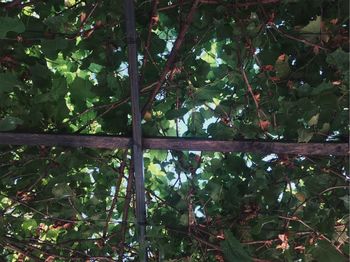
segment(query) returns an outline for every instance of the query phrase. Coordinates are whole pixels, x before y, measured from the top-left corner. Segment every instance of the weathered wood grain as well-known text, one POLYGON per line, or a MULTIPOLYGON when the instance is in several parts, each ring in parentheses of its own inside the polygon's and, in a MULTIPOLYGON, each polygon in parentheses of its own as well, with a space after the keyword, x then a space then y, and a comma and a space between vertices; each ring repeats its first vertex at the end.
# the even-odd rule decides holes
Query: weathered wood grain
POLYGON ((137 55, 137 48, 136 44, 137 40, 136 33, 134 0, 124 0, 124 15, 126 22, 126 30, 128 50, 128 68, 131 91, 132 122, 132 129, 133 133, 132 140, 132 161, 133 167, 129 167, 134 171, 134 176, 136 196, 136 216, 139 242, 142 250, 140 253, 139 261, 147 261, 147 254, 145 241, 146 237, 146 211, 145 194, 144 171, 143 159, 142 142, 141 115, 139 100, 139 83, 137 55))
MULTIPOLYGON (((160 138, 143 138, 143 149, 150 149, 177 150, 207 151, 226 152, 242 152, 265 153, 276 153, 310 155, 349 155, 349 143, 296 143, 252 141, 224 141, 208 139, 198 139, 184 138, 166 137, 160 138)), ((130 148, 132 143, 130 137, 112 136, 80 135, 37 134, 25 133, 0 133, 0 144, 7 145, 31 145, 56 146, 79 147, 114 149, 119 148, 130 148)))

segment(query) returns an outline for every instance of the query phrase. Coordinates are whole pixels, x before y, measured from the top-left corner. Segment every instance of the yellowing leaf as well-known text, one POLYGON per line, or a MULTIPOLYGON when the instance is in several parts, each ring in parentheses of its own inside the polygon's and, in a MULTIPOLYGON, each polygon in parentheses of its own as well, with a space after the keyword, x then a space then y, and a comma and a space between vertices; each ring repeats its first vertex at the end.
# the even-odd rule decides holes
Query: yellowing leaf
POLYGON ((300 202, 304 202, 306 198, 304 194, 299 192, 298 191, 295 195, 295 196, 300 202))
POLYGON ((321 130, 319 131, 322 133, 327 133, 328 132, 330 128, 330 124, 328 123, 324 123, 322 126, 321 130))
POLYGON ((317 125, 319 118, 319 113, 315 114, 317 115, 312 116, 310 120, 308 121, 308 125, 311 126, 317 125))
POLYGON ((321 31, 321 23, 322 21, 321 16, 317 16, 315 20, 310 21, 309 24, 302 28, 300 31, 307 33, 320 33, 321 31))
POLYGON ((153 173, 152 174, 152 175, 157 176, 165 176, 165 173, 161 171, 161 170, 158 164, 151 163, 148 167, 149 172, 153 173))
POLYGON ((70 7, 74 5, 76 2, 75 0, 65 0, 64 3, 66 7, 70 7))
POLYGON ((285 54, 281 54, 278 58, 275 63, 276 77, 280 79, 282 79, 286 77, 290 74, 290 69, 288 59, 289 57, 285 54))

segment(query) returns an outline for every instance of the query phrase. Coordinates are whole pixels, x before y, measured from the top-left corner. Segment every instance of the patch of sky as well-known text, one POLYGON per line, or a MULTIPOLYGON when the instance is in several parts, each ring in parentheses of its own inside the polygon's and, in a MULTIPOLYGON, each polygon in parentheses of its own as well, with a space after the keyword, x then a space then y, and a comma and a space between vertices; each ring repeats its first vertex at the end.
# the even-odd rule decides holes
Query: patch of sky
MULTIPOLYGON (((205 105, 201 105, 196 107, 192 110, 188 112, 183 116, 182 121, 180 121, 178 126, 179 130, 179 136, 181 136, 187 131, 188 131, 187 125, 189 118, 193 112, 200 112, 201 109, 206 109, 206 107, 205 105)), ((203 129, 207 129, 210 124, 214 123, 219 119, 214 116, 210 118, 205 120, 203 124, 203 129)), ((214 108, 217 106, 213 103, 209 103, 208 105, 212 108, 214 108)))
POLYGON ((255 63, 253 66, 253 68, 255 71, 255 73, 259 73, 260 67, 255 63))
POLYGON ((246 165, 248 168, 253 167, 251 166, 255 163, 249 158, 251 157, 247 154, 245 154, 243 158, 245 161, 246 165))
POLYGON ((168 51, 169 53, 172 49, 174 45, 175 41, 172 40, 168 40, 166 44, 167 53, 168 51))
POLYGON ((345 177, 348 182, 350 179, 350 177, 348 173, 347 174, 348 171, 346 167, 343 167, 342 170, 341 174, 345 177))
POLYGON ((266 162, 271 162, 269 161, 274 160, 278 159, 278 155, 274 154, 270 154, 266 156, 262 159, 262 160, 266 162))
POLYGON ((128 63, 126 62, 122 62, 117 70, 117 73, 122 77, 128 76, 128 63))
POLYGON ((275 26, 278 28, 285 25, 285 21, 283 20, 282 19, 279 23, 275 23, 275 26))
POLYGON ((156 100, 161 100, 165 99, 165 93, 163 92, 159 92, 155 97, 156 100))
POLYGON ((201 207, 200 206, 196 206, 194 212, 197 218, 201 218, 205 217, 204 213, 201 211, 201 207))
POLYGON ((338 139, 338 137, 340 133, 339 131, 332 131, 334 132, 329 135, 328 136, 326 139, 326 141, 337 141, 338 139))
POLYGON ((139 63, 143 63, 142 62, 144 56, 142 54, 138 54, 137 56, 137 60, 139 63))
MULTIPOLYGON (((296 187, 295 183, 291 182, 290 185, 291 188, 288 187, 290 186, 287 187, 286 192, 289 192, 293 194, 294 191, 295 193, 296 187), (292 191, 293 192, 290 192, 290 188, 292 191)), ((278 197, 277 201, 280 202, 282 201, 284 194, 284 192, 281 192, 278 197)))

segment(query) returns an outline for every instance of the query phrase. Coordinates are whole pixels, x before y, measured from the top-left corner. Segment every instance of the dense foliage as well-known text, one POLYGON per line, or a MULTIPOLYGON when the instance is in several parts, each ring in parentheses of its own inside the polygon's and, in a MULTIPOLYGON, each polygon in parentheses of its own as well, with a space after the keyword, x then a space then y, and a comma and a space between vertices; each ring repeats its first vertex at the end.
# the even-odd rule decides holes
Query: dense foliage
MULTIPOLYGON (((144 118, 142 127, 144 136, 206 137, 225 140, 248 139, 271 141, 319 142, 340 141, 347 142, 349 131, 348 119, 349 91, 349 4, 347 0, 271 0, 249 1, 218 0, 190 1, 183 0, 165 1, 136 1, 141 97, 144 118)), ((349 222, 349 188, 348 157, 322 156, 317 157, 273 154, 185 152, 148 150, 144 155, 148 213, 147 239, 150 261, 347 261, 349 256, 348 226, 349 222)), ((131 135, 131 113, 127 53, 122 1, 58 0, 0 0, 0 131, 131 135)), ((130 155, 128 151, 17 146, 0 146, 0 252, 2 261, 137 261, 139 247, 135 230, 133 178, 130 174, 130 155)))

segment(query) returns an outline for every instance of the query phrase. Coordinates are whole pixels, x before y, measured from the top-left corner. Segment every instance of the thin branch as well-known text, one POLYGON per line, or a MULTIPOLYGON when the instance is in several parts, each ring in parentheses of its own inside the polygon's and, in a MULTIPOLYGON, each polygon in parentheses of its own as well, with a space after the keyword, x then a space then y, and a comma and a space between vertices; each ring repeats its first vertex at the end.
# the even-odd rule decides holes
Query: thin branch
POLYGON ((289 217, 279 216, 279 218, 291 221, 295 221, 300 223, 306 227, 307 228, 311 230, 320 237, 330 243, 340 254, 344 256, 343 252, 336 246, 335 246, 333 242, 323 234, 317 231, 303 221, 299 218, 294 216, 293 217, 289 217))
POLYGON ((128 150, 125 150, 123 155, 123 159, 121 163, 119 168, 118 177, 116 180, 115 188, 115 192, 113 198, 110 209, 108 213, 106 221, 104 230, 103 231, 103 238, 105 238, 108 230, 109 221, 110 221, 117 202, 118 197, 122 180, 122 178, 123 178, 126 165, 126 160, 128 152, 128 150))
POLYGON ((144 73, 148 60, 149 50, 151 45, 152 29, 155 24, 156 26, 157 20, 156 22, 157 16, 157 9, 159 0, 152 0, 152 7, 148 29, 148 33, 146 43, 144 48, 143 61, 142 67, 141 70, 142 74, 140 80, 141 85, 143 82, 144 73))
POLYGON ((350 187, 349 185, 344 185, 340 186, 334 186, 326 189, 319 193, 319 195, 321 195, 327 192, 331 191, 335 189, 349 189, 350 187))
POLYGON ((292 40, 294 40, 302 43, 309 46, 316 47, 323 50, 328 51, 328 49, 319 45, 313 43, 306 40, 307 39, 302 39, 291 35, 281 30, 274 25, 272 25, 272 28, 276 31, 281 35, 292 40))
POLYGON ((128 224, 127 223, 128 216, 130 205, 132 192, 133 178, 133 173, 134 175, 133 168, 133 161, 130 161, 130 166, 128 179, 127 184, 125 202, 124 200, 124 205, 122 221, 121 229, 120 233, 121 237, 119 255, 119 257, 118 261, 123 261, 123 257, 125 242, 125 237, 127 229, 128 224))
MULTIPOLYGON (((248 91, 252 97, 252 98, 254 102, 259 116, 259 104, 253 92, 253 90, 251 84, 249 82, 248 78, 244 69, 242 65, 241 68, 241 72, 245 83, 247 87, 248 91)), ((260 116, 259 117, 260 119, 260 116)))
POLYGON ((39 262, 43 261, 40 258, 29 253, 29 251, 26 251, 22 249, 16 245, 12 243, 0 243, 1 246, 6 249, 10 249, 24 256, 33 260, 34 261, 39 262))
POLYGON ((186 21, 179 34, 170 53, 169 57, 164 68, 159 80, 158 81, 156 86, 152 92, 142 110, 142 116, 148 111, 152 104, 156 96, 164 82, 168 73, 170 70, 175 60, 177 53, 182 45, 185 35, 186 34, 193 19, 195 11, 196 11, 198 6, 200 2, 200 0, 195 0, 190 10, 186 19, 186 21))
MULTIPOLYGON (((201 0, 200 2, 201 4, 216 5, 220 5, 220 4, 224 5, 228 8, 245 8, 258 5, 276 4, 280 2, 280 0, 261 0, 252 2, 238 3, 230 4, 226 4, 218 0, 201 0)), ((175 8, 179 6, 179 3, 175 3, 170 5, 159 8, 158 7, 158 11, 166 11, 175 8)), ((183 5, 192 3, 190 2, 192 1, 189 1, 182 3, 183 5)))

